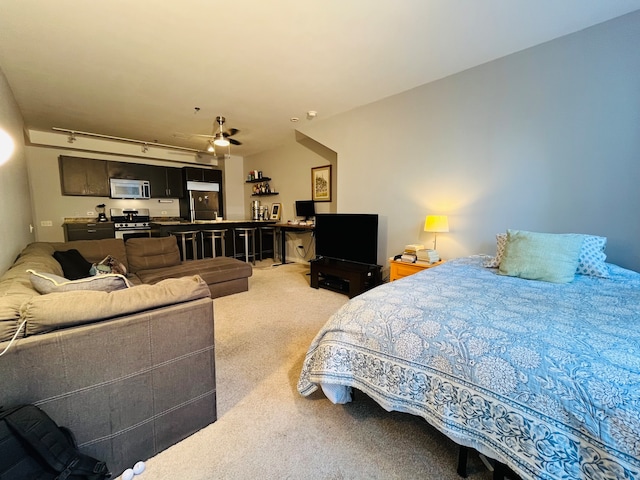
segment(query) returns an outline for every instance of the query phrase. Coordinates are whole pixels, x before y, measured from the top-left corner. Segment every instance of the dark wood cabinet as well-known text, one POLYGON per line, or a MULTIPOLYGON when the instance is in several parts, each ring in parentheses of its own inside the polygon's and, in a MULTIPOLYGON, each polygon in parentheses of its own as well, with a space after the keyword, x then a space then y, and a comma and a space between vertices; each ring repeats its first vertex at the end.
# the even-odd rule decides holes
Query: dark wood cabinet
POLYGON ((184 167, 184 173, 185 181, 216 182, 222 184, 222 171, 213 169, 207 169, 192 167, 184 167))
POLYGON ((151 188, 151 198, 184 198, 184 185, 181 168, 177 168, 158 166, 148 166, 148 174, 147 178, 150 182, 151 188))
POLYGON ((77 157, 59 156, 59 164, 62 195, 94 196, 109 197, 109 187, 107 161, 77 157))
MULTIPOLYGON (((184 168, 170 167, 75 157, 59 156, 59 164, 62 195, 75 195, 109 197, 110 193, 109 178, 146 180, 150 182, 151 198, 183 198, 185 194, 184 168)), ((209 181, 222 183, 222 171, 191 168, 193 175, 199 181, 209 181)))
POLYGON ((142 180, 149 180, 149 170, 151 166, 142 164, 123 162, 108 161, 108 170, 109 178, 131 179, 142 180))
POLYGON ((91 223, 66 223, 63 225, 65 238, 65 241, 84 240, 115 238, 115 233, 114 224, 111 222, 95 222, 91 223))

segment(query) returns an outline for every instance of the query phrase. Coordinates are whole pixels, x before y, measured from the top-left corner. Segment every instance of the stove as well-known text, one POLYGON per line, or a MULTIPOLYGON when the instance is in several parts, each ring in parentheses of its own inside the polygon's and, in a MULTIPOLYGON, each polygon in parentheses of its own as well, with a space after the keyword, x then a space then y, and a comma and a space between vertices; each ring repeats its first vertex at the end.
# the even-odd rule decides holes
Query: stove
POLYGON ((111 220, 114 224, 116 238, 121 238, 125 239, 136 237, 146 237, 150 236, 151 230, 149 209, 144 208, 136 209, 122 209, 110 208, 111 220))

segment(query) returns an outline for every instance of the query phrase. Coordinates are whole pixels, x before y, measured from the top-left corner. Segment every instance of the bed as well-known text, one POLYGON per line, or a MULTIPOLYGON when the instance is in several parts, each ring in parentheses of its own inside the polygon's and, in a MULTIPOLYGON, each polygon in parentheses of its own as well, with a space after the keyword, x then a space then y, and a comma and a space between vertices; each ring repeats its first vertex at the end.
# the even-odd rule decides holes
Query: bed
POLYGON ((324 326, 310 344, 298 382, 298 391, 305 397, 320 388, 333 403, 350 402, 352 388, 362 391, 388 411, 400 411, 420 416, 461 446, 472 448, 489 457, 505 464, 524 479, 640 479, 640 274, 606 263, 608 278, 578 273, 570 283, 555 283, 501 275, 496 268, 487 268, 487 256, 475 256, 448 261, 442 265, 378 287, 348 301, 324 326))

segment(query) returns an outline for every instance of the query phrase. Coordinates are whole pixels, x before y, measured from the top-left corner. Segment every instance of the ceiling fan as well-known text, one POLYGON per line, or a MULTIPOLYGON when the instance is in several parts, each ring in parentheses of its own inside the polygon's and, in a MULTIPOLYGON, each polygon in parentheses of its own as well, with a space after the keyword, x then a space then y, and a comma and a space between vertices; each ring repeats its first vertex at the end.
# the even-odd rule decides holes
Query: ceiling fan
MULTIPOLYGON (((221 116, 217 116, 214 125, 214 129, 212 135, 196 135, 198 136, 210 138, 210 140, 208 140, 207 151, 216 155, 216 147, 225 148, 229 149, 229 148, 230 144, 237 145, 242 145, 241 142, 231 137, 239 133, 239 129, 232 128, 223 132, 223 125, 225 122, 225 117, 221 116), (217 131, 215 125, 218 124, 217 131)), ((230 150, 228 150, 227 156, 229 154, 230 150)))

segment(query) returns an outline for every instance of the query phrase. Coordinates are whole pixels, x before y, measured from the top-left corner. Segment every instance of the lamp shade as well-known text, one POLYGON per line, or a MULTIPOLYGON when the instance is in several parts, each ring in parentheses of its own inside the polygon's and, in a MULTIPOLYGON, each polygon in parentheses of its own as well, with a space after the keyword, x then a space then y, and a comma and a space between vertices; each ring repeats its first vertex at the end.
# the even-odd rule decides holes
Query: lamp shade
POLYGON ((424 231, 429 232, 449 232, 448 217, 445 215, 427 215, 425 222, 424 231))

